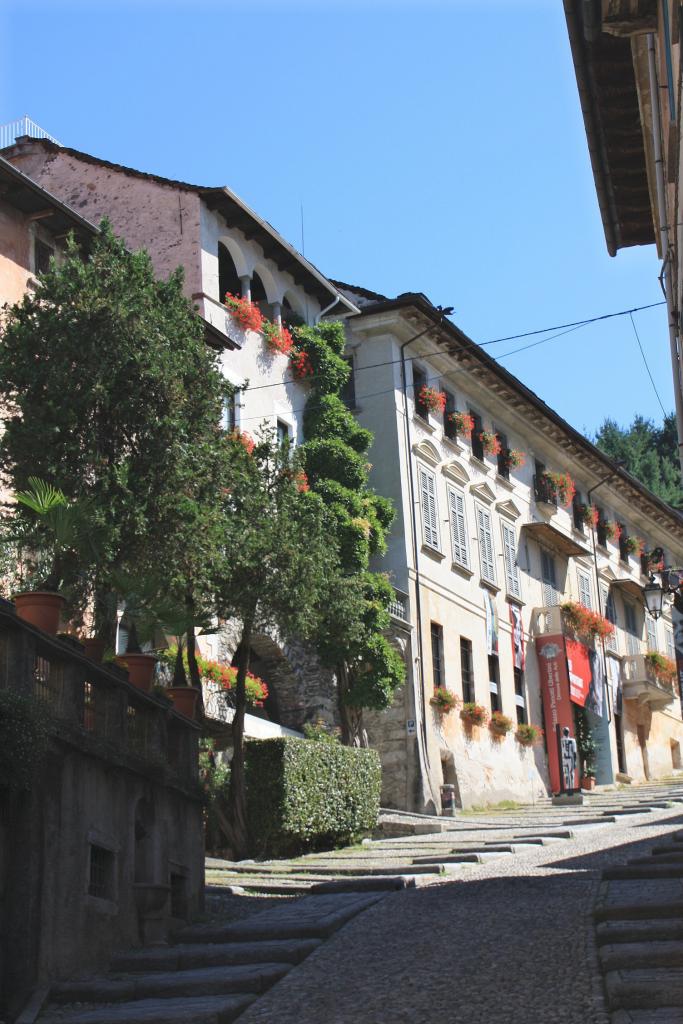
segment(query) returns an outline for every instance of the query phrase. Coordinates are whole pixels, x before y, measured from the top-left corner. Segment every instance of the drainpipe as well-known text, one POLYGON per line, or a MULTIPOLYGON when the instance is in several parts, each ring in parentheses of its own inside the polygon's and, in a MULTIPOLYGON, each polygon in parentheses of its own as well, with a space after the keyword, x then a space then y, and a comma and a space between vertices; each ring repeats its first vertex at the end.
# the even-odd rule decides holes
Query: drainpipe
POLYGON ((656 178, 657 200, 657 216, 659 224, 660 243, 664 264, 663 268, 667 309, 677 428, 679 464, 683 483, 683 398, 681 390, 681 378, 678 342, 678 329, 676 305, 673 293, 670 252, 669 231, 667 222, 659 94, 656 63, 655 36, 650 32, 647 37, 649 79, 652 113, 652 122, 656 178))
MULTIPOLYGON (((425 772, 431 796, 438 814, 440 810, 440 800, 434 795, 428 770, 430 765, 428 744, 424 663, 424 646, 421 609, 421 592, 417 519, 415 511, 415 488, 413 472, 412 443, 408 404, 405 348, 435 328, 431 325, 410 338, 400 346, 401 377, 406 451, 406 467, 408 479, 410 520, 415 584, 415 608, 419 670, 418 672, 419 684, 415 686, 416 706, 420 719, 420 729, 418 733, 418 747, 423 768, 425 772)), ((442 317, 447 314, 445 310, 441 312, 442 317)))
MULTIPOLYGON (((592 548, 596 586, 597 605, 599 614, 604 615, 602 606, 601 593, 601 583, 599 575, 596 545, 596 529, 594 526, 591 531, 592 548)), ((616 474, 614 470, 587 491, 586 500, 586 505, 591 506, 591 497, 594 492, 616 474)), ((605 680, 607 681, 607 663, 605 645, 604 639, 602 642, 603 664, 603 668, 605 680)), ((607 721, 612 722, 612 709, 608 702, 609 717, 607 721)), ((607 684, 605 688, 609 697, 609 687, 607 684)))
POLYGON ((317 315, 315 319, 316 324, 341 301, 338 295, 334 300, 317 315))

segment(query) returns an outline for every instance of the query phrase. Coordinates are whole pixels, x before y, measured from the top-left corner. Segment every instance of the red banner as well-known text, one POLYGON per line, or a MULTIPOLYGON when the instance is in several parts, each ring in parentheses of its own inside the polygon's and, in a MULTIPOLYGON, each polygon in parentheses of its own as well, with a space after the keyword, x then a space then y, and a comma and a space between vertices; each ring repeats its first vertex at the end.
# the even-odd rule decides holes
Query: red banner
POLYGON ((570 695, 570 686, 565 649, 565 638, 561 635, 544 636, 536 637, 536 649, 539 667, 544 712, 549 772, 552 792, 557 793, 561 791, 560 767, 559 762, 560 756, 557 739, 557 726, 570 728, 570 735, 574 736, 574 726, 570 695))
POLYGON ((569 685, 569 696, 571 701, 581 706, 585 706, 592 680, 592 672, 588 648, 583 644, 573 638, 565 637, 565 644, 569 685))

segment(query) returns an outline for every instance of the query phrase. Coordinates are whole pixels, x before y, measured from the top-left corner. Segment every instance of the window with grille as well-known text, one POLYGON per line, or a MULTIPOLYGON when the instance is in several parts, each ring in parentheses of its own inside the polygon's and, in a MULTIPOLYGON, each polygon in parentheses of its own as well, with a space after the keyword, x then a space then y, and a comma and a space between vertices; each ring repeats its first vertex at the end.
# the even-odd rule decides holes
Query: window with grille
POLYGON ((516 713, 516 719, 518 724, 527 724, 527 718, 524 683, 524 673, 522 669, 513 668, 514 678, 515 695, 516 713))
POLYGON ((419 472, 423 533, 423 540, 426 545, 440 551, 440 540, 435 475, 420 465, 419 472))
POLYGON ((88 881, 88 895, 104 899, 114 899, 114 878, 115 856, 112 851, 95 844, 90 844, 89 872, 88 881))
POLYGON ((450 391, 445 390, 446 402, 443 417, 444 436, 452 440, 457 440, 457 433, 455 425, 450 418, 456 410, 455 397, 450 391))
POLYGON ((479 545, 481 576, 483 580, 492 584, 496 584, 495 556, 491 523, 491 516, 488 510, 480 506, 476 506, 477 525, 479 545))
POLYGON ((490 703, 492 712, 501 711, 499 675, 499 661, 497 655, 488 655, 490 703))
POLYGON ((542 548, 541 553, 542 587, 543 603, 545 607, 557 606, 560 602, 560 597, 557 585, 557 581, 555 561, 554 557, 542 548))
POLYGON ((34 663, 34 693, 37 698, 46 701, 54 706, 59 704, 60 691, 59 686, 60 677, 59 666, 53 664, 46 658, 40 655, 36 655, 34 663))
POLYGON ((585 607, 593 611, 592 592, 590 578, 588 574, 578 568, 577 574, 579 602, 585 607))
POLYGON ((501 449, 497 456, 497 471, 499 475, 505 479, 509 479, 508 446, 508 439, 506 434, 498 429, 496 432, 501 449))
POLYGON ((574 529, 583 533, 585 532, 585 524, 583 518, 582 511, 583 501, 581 492, 577 490, 573 498, 572 505, 572 516, 574 529))
POLYGON ((463 492, 455 488, 448 486, 448 492, 451 530, 453 561, 462 567, 469 568, 470 562, 465 505, 465 496, 463 492))
POLYGON ((514 528, 508 524, 503 522, 502 529, 506 583, 507 592, 510 596, 521 598, 521 580, 517 560, 516 537, 514 528))
POLYGON ((471 641, 461 636, 460 640, 461 674, 463 701, 469 703, 475 701, 475 691, 473 670, 472 649, 471 641))
POLYGON ((440 624, 432 622, 430 628, 433 675, 433 684, 434 688, 445 686, 444 668, 443 659, 443 630, 440 624))

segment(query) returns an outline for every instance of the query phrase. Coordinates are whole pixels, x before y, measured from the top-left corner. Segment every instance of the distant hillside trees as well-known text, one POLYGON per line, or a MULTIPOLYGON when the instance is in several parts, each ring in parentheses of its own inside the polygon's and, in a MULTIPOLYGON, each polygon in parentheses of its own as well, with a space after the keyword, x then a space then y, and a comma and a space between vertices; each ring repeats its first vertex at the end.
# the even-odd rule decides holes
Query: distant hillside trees
POLYGON ((629 427, 623 427, 610 417, 605 419, 593 440, 599 449, 615 460, 623 460, 625 469, 660 498, 676 508, 683 508, 683 491, 681 487, 679 464, 677 454, 677 438, 675 416, 671 414, 666 416, 661 426, 656 426, 652 420, 636 415, 629 427))

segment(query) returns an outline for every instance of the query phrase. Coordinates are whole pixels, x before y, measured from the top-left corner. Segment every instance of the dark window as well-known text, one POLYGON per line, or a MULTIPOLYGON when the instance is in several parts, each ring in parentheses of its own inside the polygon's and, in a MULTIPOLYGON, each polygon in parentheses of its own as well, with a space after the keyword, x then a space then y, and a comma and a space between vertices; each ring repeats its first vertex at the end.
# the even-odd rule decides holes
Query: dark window
POLYGON ((508 440, 506 434, 500 431, 496 431, 501 448, 500 452, 497 456, 497 473, 505 479, 509 479, 509 464, 508 460, 509 456, 508 440))
POLYGON ((291 438, 288 424, 278 418, 277 423, 277 443, 281 446, 286 443, 291 443, 291 438))
POLYGON ((627 541, 629 536, 626 526, 622 523, 620 523, 621 532, 619 538, 619 542, 620 560, 628 563, 629 559, 629 551, 627 545, 627 541))
POLYGON ((501 710, 499 678, 499 664, 497 655, 488 655, 489 677, 489 684, 491 711, 494 712, 501 710))
POLYGON ((446 399, 446 403, 444 411, 444 419, 443 423, 445 436, 450 439, 457 439, 457 434, 455 426, 451 421, 450 417, 456 410, 455 401, 455 397, 450 391, 445 391, 446 399))
POLYGON ((230 433, 236 429, 236 415, 237 397, 238 393, 235 392, 231 395, 227 396, 224 400, 224 420, 223 425, 225 430, 230 433))
POLYGON ((433 683, 434 687, 441 687, 445 685, 443 665, 443 630, 441 625, 433 622, 431 624, 431 645, 432 653, 433 683))
POLYGON ((426 386, 426 375, 422 370, 413 364, 413 394, 414 398, 415 412, 427 421, 429 416, 429 411, 427 406, 421 399, 421 389, 426 386))
POLYGON ((219 295, 219 301, 224 304, 226 293, 229 293, 238 297, 241 295, 241 283, 238 276, 233 259, 228 250, 222 243, 218 243, 219 295))
POLYGON ((474 701, 475 697, 475 693, 472 656, 472 645, 470 640, 465 638, 461 637, 460 642, 461 668, 461 673, 463 700, 466 704, 474 701))
POLYGON ((555 489, 546 477, 546 466, 541 462, 535 460, 534 491, 536 501, 547 504, 557 506, 557 497, 555 489))
POLYGON ((349 367, 350 371, 348 378, 341 391, 340 396, 347 409, 352 410, 356 408, 355 380, 354 369, 354 361, 352 356, 348 356, 343 358, 349 367))
POLYGON ((36 274, 43 274, 49 270, 50 260, 54 253, 54 249, 40 240, 35 238, 34 249, 34 268, 36 274))
POLYGON ((577 489, 572 502, 572 506, 573 524, 575 529, 581 532, 585 532, 585 526, 583 518, 583 509, 584 505, 581 493, 577 489))
POLYGON ((484 451, 482 442, 480 436, 483 430, 483 425, 481 417, 477 413, 470 409, 469 412, 472 417, 474 424, 471 436, 472 455, 483 461, 484 457, 484 451))
POLYGON ((95 897, 106 899, 112 899, 114 895, 114 875, 115 857, 113 852, 97 845, 90 844, 90 855, 88 889, 88 894, 95 897))
POLYGON ((598 513, 597 534, 597 544, 605 548, 607 545, 606 522, 607 522, 604 509, 600 507, 597 508, 598 513))
POLYGON ((524 674, 522 669, 514 668, 515 704, 516 702, 516 716, 518 724, 527 724, 527 717, 524 688, 524 674))

